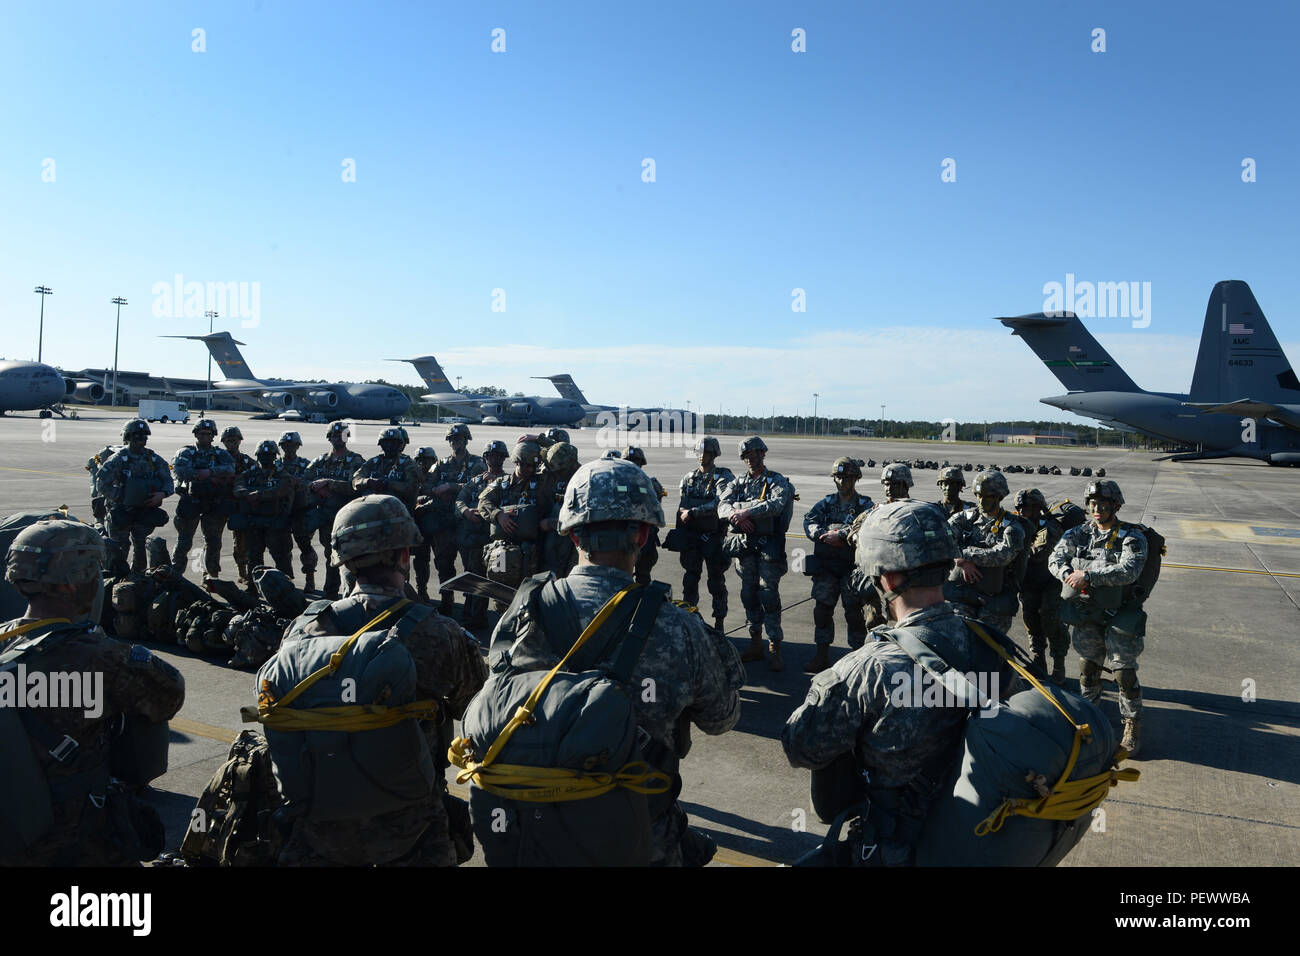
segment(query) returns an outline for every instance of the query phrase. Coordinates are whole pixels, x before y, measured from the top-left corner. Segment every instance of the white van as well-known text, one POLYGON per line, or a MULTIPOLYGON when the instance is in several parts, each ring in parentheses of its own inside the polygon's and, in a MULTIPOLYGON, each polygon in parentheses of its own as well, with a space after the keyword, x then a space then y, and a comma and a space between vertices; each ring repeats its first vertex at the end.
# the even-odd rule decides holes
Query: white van
POLYGON ((189 415, 187 407, 184 403, 158 400, 140 400, 138 408, 138 417, 148 422, 171 423, 169 422, 189 423, 189 415))

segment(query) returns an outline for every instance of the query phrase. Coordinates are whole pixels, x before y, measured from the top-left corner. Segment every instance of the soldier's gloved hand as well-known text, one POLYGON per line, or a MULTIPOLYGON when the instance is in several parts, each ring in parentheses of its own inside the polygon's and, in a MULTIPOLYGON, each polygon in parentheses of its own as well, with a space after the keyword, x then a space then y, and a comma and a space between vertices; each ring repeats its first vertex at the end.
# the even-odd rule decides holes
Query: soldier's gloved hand
POLYGON ((964 581, 969 584, 975 584, 981 579, 982 573, 978 567, 969 560, 960 558, 955 561, 956 566, 961 570, 964 581))
POLYGON ((328 493, 328 483, 327 479, 316 479, 310 483, 309 487, 311 492, 320 497, 325 497, 328 493))
POLYGON ((753 533, 755 528, 754 523, 747 510, 743 510, 733 514, 731 520, 733 525, 745 533, 753 533))
POLYGON ((512 516, 508 513, 503 511, 498 515, 498 522, 501 528, 508 534, 514 534, 518 528, 518 524, 512 516))
POLYGON ((678 516, 680 523, 685 524, 691 520, 691 513, 689 509, 681 508, 678 513, 678 516))
POLYGON ((464 516, 475 525, 482 525, 486 522, 483 516, 476 511, 467 511, 464 516))

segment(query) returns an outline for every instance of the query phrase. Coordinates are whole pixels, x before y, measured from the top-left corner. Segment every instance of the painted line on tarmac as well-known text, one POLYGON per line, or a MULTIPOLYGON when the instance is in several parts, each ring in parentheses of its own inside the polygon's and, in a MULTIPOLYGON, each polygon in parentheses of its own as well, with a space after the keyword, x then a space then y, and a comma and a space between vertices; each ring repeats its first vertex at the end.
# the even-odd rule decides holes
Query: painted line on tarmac
POLYGON ((0 466, 0 470, 51 476, 75 478, 80 476, 75 473, 67 473, 38 470, 6 466, 0 466))
POLYGON ((174 716, 169 722, 169 727, 180 732, 232 744, 239 736, 239 732, 200 722, 174 716))
POLYGON ((1289 829, 1300 830, 1300 825, 1276 821, 1270 821, 1230 814, 1154 804, 1111 797, 1107 799, 1108 803, 1139 807, 1146 809, 1155 809, 1184 814, 1203 816, 1289 829))
POLYGON ((1300 573, 1272 571, 1267 570, 1235 568, 1167 563, 1163 563, 1162 568, 1169 568, 1214 571, 1221 572, 1244 573, 1267 575, 1273 577, 1279 577, 1300 578, 1300 573))

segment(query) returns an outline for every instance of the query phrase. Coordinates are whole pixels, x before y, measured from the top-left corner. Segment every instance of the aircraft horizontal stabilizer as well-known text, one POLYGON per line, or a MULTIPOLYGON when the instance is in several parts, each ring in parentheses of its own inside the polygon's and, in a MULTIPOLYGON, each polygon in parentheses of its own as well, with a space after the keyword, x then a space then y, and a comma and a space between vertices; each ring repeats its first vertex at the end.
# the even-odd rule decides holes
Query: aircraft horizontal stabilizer
POLYGON ((1300 430, 1300 410, 1290 409, 1269 403, 1254 401, 1250 399, 1244 399, 1225 404, 1184 402, 1185 406, 1198 408, 1208 414, 1226 414, 1246 418, 1266 418, 1271 419, 1291 429, 1300 430))

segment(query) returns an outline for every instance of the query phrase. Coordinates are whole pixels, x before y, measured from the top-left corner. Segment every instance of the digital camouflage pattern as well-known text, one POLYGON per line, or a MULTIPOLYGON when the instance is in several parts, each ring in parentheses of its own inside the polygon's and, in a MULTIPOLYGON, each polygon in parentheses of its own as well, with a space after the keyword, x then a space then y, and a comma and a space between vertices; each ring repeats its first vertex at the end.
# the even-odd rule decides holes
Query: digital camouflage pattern
MULTIPOLYGON (((457 498, 456 507, 458 516, 457 541, 464 571, 486 576, 483 553, 490 539, 489 525, 478 513, 478 502, 487 485, 502 475, 485 471, 467 480, 457 498)), ((487 598, 476 595, 466 595, 467 624, 473 628, 486 625, 487 598)))
MULTIPOLYGON (((740 715, 739 689, 744 685, 745 674, 737 652, 726 638, 705 626, 698 617, 670 603, 664 603, 628 685, 633 687, 638 726, 665 748, 675 749, 674 735, 679 721, 688 721, 708 735, 718 735, 735 727, 740 715)), ((508 651, 511 665, 522 670, 550 669, 558 662, 558 655, 539 630, 531 626, 527 606, 513 606, 496 626, 489 656, 493 664, 508 651)), ((618 591, 634 584, 632 575, 611 566, 580 565, 555 586, 576 605, 579 627, 585 627, 618 591)), ((652 861, 668 865, 681 865, 681 815, 671 810, 652 821, 655 841, 652 861)))
MULTIPOLYGON (((6 640, 5 633, 30 622, 23 617, 0 625, 0 650, 6 651, 66 628, 73 631, 47 650, 24 656, 27 673, 92 673, 103 674, 102 713, 89 719, 84 708, 43 708, 39 716, 55 734, 70 737, 80 745, 71 763, 63 764, 48 756, 43 747, 33 747, 55 793, 53 829, 17 859, 0 859, 0 866, 104 866, 137 865, 120 848, 121 835, 113 829, 103 787, 91 789, 96 800, 58 798, 59 789, 77 789, 73 778, 84 774, 107 781, 108 745, 112 729, 123 714, 138 714, 154 722, 169 720, 181 709, 185 694, 184 677, 173 667, 144 647, 109 638, 97 624, 51 625, 30 631, 18 638, 6 640)), ((109 801, 126 799, 124 794, 113 794, 109 801)))
POLYGON ((886 572, 902 572, 950 560, 958 556, 958 545, 951 528, 937 507, 929 503, 908 499, 883 504, 858 517, 855 541, 857 566, 868 576, 877 577, 886 572))
MULTIPOLYGON (((423 801, 363 820, 314 822, 299 817, 279 856, 280 865, 324 865, 347 866, 384 865, 456 865, 456 855, 440 791, 423 801)), ((468 702, 486 681, 487 670, 477 641, 454 621, 433 612, 400 639, 416 663, 416 699, 436 699, 448 719, 460 719, 468 702)), ((403 595, 403 590, 358 582, 346 598, 333 603, 330 610, 341 613, 359 606, 368 621, 403 595)), ((334 616, 329 611, 299 616, 285 633, 283 643, 345 633, 331 628, 334 616)), ((433 722, 425 721, 421 724, 436 767, 447 767, 445 747, 433 722)), ((439 787, 445 788, 445 779, 439 774, 439 787)))
POLYGON ((563 534, 575 530, 581 525, 610 521, 643 522, 660 529, 665 523, 659 495, 651 478, 638 465, 620 460, 601 459, 582 465, 566 485, 559 517, 559 529, 563 534))
POLYGON ((235 483, 234 494, 241 516, 250 523, 243 531, 248 573, 261 564, 268 549, 277 568, 292 577, 292 540, 289 529, 289 517, 292 506, 294 483, 292 478, 284 474, 278 460, 269 460, 266 467, 258 460, 253 468, 238 475, 235 483))
POLYGON ((891 463, 883 466, 880 480, 882 485, 886 486, 894 482, 902 482, 910 489, 914 483, 910 467, 900 463, 891 463))
POLYGON ((414 546, 419 540, 419 532, 413 519, 398 499, 390 495, 372 494, 357 498, 340 509, 333 526, 331 543, 334 562, 339 565, 347 564, 353 571, 380 562, 375 559, 389 553, 414 546))
MULTIPOLYGON (((440 584, 456 575, 455 560, 458 553, 458 527, 456 507, 457 498, 466 483, 476 476, 486 471, 487 465, 481 457, 469 454, 462 445, 458 454, 442 458, 430 472, 422 494, 428 495, 428 504, 423 513, 427 514, 434 528, 433 536, 429 539, 440 584), (433 495, 432 489, 444 485, 448 486, 445 496, 433 495)), ((448 605, 453 596, 451 592, 443 592, 444 607, 448 605)))
POLYGON ((309 499, 319 511, 316 536, 322 548, 326 570, 324 588, 326 595, 337 595, 340 587, 340 577, 338 569, 331 561, 331 534, 335 518, 339 510, 356 495, 352 485, 352 478, 365 462, 363 455, 347 449, 342 455, 335 455, 332 449, 313 460, 307 468, 306 478, 309 488, 309 499), (321 495, 311 491, 310 485, 318 481, 324 482, 321 495))
MULTIPOLYGON (((726 581, 726 571, 731 559, 721 551, 726 531, 718 516, 719 488, 736 479, 731 470, 716 465, 708 469, 701 466, 684 475, 680 482, 678 511, 687 510, 691 519, 684 523, 678 521, 678 526, 687 538, 678 556, 683 570, 683 598, 688 605, 699 606, 699 583, 702 574, 707 567, 707 585, 711 600, 712 617, 717 620, 726 618, 728 610, 728 593, 726 581)), ((697 443, 697 455, 707 451, 716 455, 721 451, 717 438, 706 438, 697 443)))
POLYGON ((419 489, 424 476, 421 467, 409 456, 400 453, 396 456, 380 455, 367 460, 354 474, 352 480, 353 489, 359 494, 385 494, 398 498, 413 515, 419 489), (377 482, 377 487, 368 487, 372 478, 377 482))
MULTIPOLYGON (((1025 533, 1018 519, 1004 509, 999 508, 997 514, 990 516, 974 507, 951 517, 949 521, 961 550, 960 557, 971 562, 981 569, 1003 569, 1003 583, 999 593, 990 597, 987 604, 979 607, 977 618, 1004 632, 1008 630, 1018 608, 1018 588, 1014 572, 1014 564, 1026 548, 1025 533)), ((968 586, 962 593, 972 594, 968 586)), ((983 473, 982 478, 990 478, 990 473, 983 473)))
POLYGON ((204 541, 204 563, 208 576, 219 577, 222 538, 228 516, 233 507, 233 480, 236 474, 234 460, 225 449, 215 445, 203 448, 193 444, 181 449, 174 458, 172 468, 180 497, 172 522, 177 530, 177 541, 171 559, 172 565, 183 572, 197 530, 201 527, 204 541), (206 479, 196 478, 197 472, 209 470, 212 475, 206 479))
POLYGON ((820 569, 813 574, 811 595, 814 601, 814 639, 817 646, 830 646, 834 641, 834 610, 837 603, 841 604, 845 614, 848 644, 852 648, 860 647, 865 641, 867 630, 862 596, 852 585, 851 577, 855 569, 853 548, 847 544, 848 532, 856 518, 876 507, 871 497, 855 493, 846 500, 837 493, 828 495, 813 505, 805 516, 804 529, 806 537, 816 544, 814 555, 820 563, 820 569), (818 541, 822 535, 834 531, 843 531, 844 536, 836 545, 818 541))
POLYGON ((5 579, 25 592, 44 592, 52 586, 86 584, 100 576, 106 560, 106 551, 103 538, 94 528, 77 520, 39 520, 22 529, 10 543, 6 557, 5 579))
POLYGON ((119 547, 123 555, 131 553, 131 570, 144 570, 146 566, 145 546, 149 535, 157 525, 147 520, 149 509, 138 507, 129 507, 126 498, 128 483, 147 482, 154 490, 163 492, 164 498, 174 494, 175 488, 170 468, 162 457, 146 447, 138 454, 125 447, 117 452, 100 467, 96 479, 97 486, 104 498, 107 515, 106 527, 109 535, 119 547))
POLYGON ((787 568, 784 537, 776 531, 777 522, 793 494, 785 477, 764 467, 757 477, 744 472, 720 488, 718 516, 727 522, 738 512, 747 511, 755 524, 755 532, 744 534, 739 554, 735 556, 735 567, 741 582, 740 596, 751 635, 757 637, 760 627, 771 643, 779 646, 783 640, 779 583, 787 568))
MULTIPOLYGON (((1036 523, 1033 537, 1028 544, 1029 553, 1026 571, 1020 594, 1025 628, 1030 638, 1031 652, 1037 655, 1049 650, 1054 660, 1063 659, 1068 652, 1070 643, 1068 628, 1060 620, 1061 600, 1061 583, 1052 574, 1048 566, 1049 559, 1064 533, 1062 526, 1047 510, 1043 496, 1034 489, 1043 516, 1036 523)), ((1031 498, 1023 492, 1017 494, 1017 511, 1021 509, 1031 498)))

